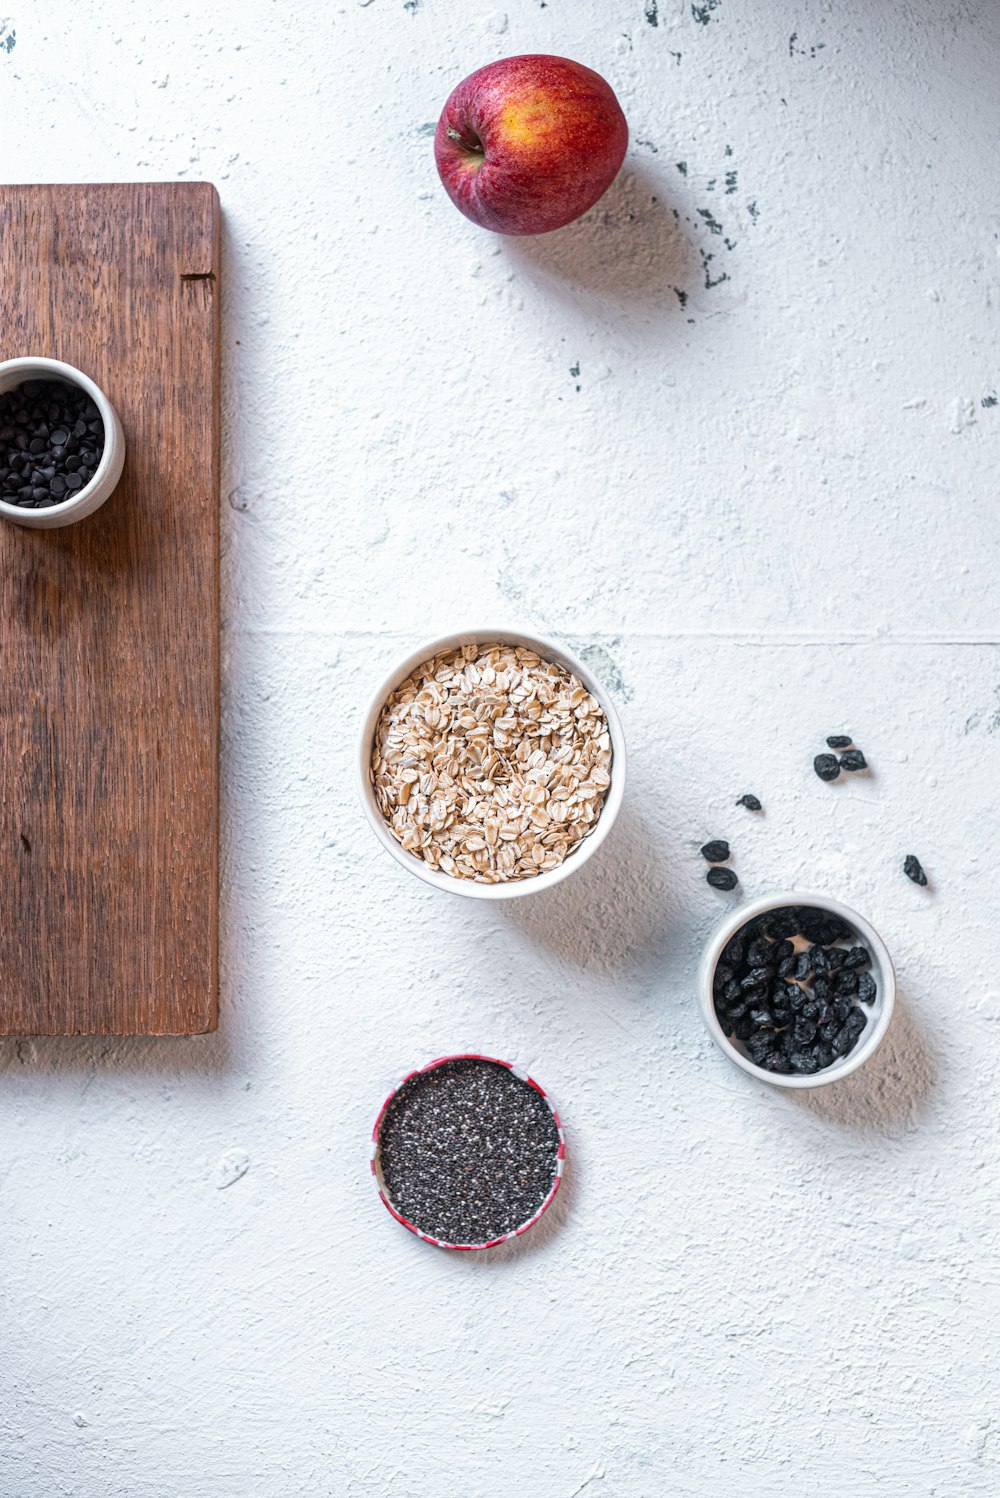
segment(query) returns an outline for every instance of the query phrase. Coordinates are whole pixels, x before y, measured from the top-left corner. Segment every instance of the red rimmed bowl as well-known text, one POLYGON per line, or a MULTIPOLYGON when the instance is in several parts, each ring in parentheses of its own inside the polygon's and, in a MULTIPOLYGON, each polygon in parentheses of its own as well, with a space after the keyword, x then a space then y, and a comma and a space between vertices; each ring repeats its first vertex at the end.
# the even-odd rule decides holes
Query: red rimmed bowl
POLYGON ((391 1215, 418 1238, 437 1247, 466 1252, 491 1248, 520 1236, 537 1223, 551 1205, 561 1183, 565 1167, 566 1151, 565 1136, 559 1116, 548 1094, 534 1079, 513 1063, 478 1053, 455 1053, 435 1060, 406 1074, 387 1097, 381 1107, 373 1129, 371 1151, 371 1170, 380 1198, 391 1215), (467 1060, 484 1062, 506 1069, 537 1093, 544 1101, 551 1112, 558 1138, 558 1148, 551 1186, 541 1204, 531 1217, 506 1233, 487 1241, 466 1243, 448 1242, 429 1234, 407 1218, 392 1202, 383 1178, 380 1159, 381 1130, 388 1109, 403 1087, 417 1077, 454 1062, 467 1060))

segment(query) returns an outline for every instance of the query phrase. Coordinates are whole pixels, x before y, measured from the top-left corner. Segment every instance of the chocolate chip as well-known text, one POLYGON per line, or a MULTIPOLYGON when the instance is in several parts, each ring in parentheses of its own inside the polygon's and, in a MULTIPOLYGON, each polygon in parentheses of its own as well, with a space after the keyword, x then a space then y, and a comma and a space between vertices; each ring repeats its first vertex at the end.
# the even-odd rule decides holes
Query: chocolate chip
POLYGON ((28 381, 0 395, 0 493, 6 502, 33 509, 63 503, 92 479, 104 450, 104 427, 96 405, 82 388, 60 381, 28 381), (89 438, 85 459, 72 449, 81 445, 71 432, 89 438))

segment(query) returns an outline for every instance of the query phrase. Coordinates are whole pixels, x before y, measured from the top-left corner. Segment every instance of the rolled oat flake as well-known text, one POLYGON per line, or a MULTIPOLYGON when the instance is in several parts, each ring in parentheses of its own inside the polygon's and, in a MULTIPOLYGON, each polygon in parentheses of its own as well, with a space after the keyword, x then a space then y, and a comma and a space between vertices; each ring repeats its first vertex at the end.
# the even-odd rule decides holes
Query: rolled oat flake
POLYGON ((530 1221, 544 1205, 557 1179, 560 1135, 552 1110, 537 1089, 494 1060, 460 1056, 409 1077, 389 1101, 379 1129, 378 1162, 384 1192, 395 1210, 420 1231, 445 1244, 476 1245, 499 1239, 530 1221))

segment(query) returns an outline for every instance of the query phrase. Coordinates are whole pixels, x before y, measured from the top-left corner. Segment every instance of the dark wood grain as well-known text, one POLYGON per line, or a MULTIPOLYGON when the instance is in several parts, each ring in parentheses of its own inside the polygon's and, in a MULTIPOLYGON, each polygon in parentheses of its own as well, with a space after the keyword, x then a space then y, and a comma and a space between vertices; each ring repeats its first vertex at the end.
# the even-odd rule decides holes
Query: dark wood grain
POLYGON ((209 184, 0 187, 0 359, 32 354, 61 358, 88 372, 108 394, 123 422, 128 454, 121 486, 96 515, 62 531, 27 530, 0 521, 0 853, 4 907, 0 927, 0 1034, 185 1034, 215 1028, 218 1003, 219 459, 219 213, 217 193, 209 184))

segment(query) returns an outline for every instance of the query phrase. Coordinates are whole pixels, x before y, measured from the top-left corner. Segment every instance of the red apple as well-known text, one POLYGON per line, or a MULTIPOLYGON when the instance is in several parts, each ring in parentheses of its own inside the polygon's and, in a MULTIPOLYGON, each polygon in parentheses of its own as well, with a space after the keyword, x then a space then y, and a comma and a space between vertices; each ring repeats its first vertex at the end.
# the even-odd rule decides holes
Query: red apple
POLYGON ((454 204, 477 225, 507 235, 533 235, 560 228, 586 212, 607 190, 621 166, 628 143, 628 125, 613 90, 601 76, 577 62, 550 55, 522 55, 492 63, 466 77, 449 95, 435 132, 435 159, 441 179, 454 204))

